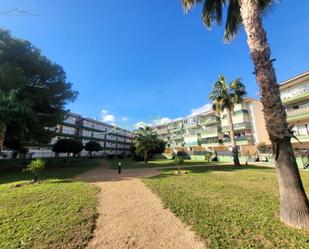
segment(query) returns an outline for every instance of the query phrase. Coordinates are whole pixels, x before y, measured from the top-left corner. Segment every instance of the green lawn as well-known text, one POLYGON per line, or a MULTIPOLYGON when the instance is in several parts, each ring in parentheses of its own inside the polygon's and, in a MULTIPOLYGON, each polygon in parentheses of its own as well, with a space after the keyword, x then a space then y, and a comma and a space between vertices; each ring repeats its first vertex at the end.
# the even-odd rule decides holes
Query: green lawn
MULTIPOLYGON (((118 167, 118 163, 121 162, 122 164, 122 168, 125 169, 145 168, 150 167, 148 168, 159 167, 165 167, 176 166, 174 160, 152 160, 147 163, 142 162, 138 161, 134 161, 131 159, 112 159, 114 160, 109 160, 110 165, 111 163, 111 168, 116 168, 118 167)), ((212 165, 215 163, 209 163, 204 160, 183 160, 185 161, 184 166, 197 165, 201 165, 203 164, 208 165, 212 165)))
POLYGON ((76 175, 98 166, 99 161, 88 161, 90 162, 71 165, 67 165, 62 168, 47 169, 43 171, 40 178, 42 182, 36 185, 30 184, 24 184, 32 178, 30 174, 19 172, 1 174, 0 183, 0 249, 31 248, 82 248, 86 246, 91 236, 91 231, 95 221, 96 211, 96 194, 98 189, 88 184, 70 179, 76 175), (16 187, 16 184, 23 184, 21 187, 16 187))
MULTIPOLYGON (((229 166, 217 165, 219 166, 212 166, 198 167, 187 169, 188 174, 178 176, 174 174, 175 170, 165 170, 161 175, 143 180, 153 191, 161 197, 165 206, 170 209, 186 223, 192 226, 193 230, 204 239, 208 248, 309 248, 309 235, 301 231, 284 226, 280 221, 278 217, 279 203, 278 185, 275 173, 275 169, 250 166, 239 169, 229 166)), ((309 193, 309 172, 301 171, 302 178, 308 195, 309 193)))

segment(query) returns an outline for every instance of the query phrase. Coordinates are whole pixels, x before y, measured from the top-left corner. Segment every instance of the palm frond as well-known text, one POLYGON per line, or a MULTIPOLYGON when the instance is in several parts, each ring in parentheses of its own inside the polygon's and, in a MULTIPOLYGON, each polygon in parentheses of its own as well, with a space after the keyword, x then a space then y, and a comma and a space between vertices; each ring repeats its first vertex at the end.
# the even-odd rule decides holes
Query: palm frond
POLYGON ((231 41, 238 33, 240 25, 242 24, 242 18, 241 18, 239 2, 238 0, 230 0, 229 2, 229 6, 227 12, 227 18, 225 26, 224 37, 224 41, 227 42, 231 41))

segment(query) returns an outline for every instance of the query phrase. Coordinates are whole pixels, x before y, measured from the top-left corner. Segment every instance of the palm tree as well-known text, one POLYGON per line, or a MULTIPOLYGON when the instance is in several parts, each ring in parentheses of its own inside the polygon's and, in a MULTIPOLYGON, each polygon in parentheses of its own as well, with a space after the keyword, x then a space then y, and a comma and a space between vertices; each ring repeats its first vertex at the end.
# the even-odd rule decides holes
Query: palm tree
POLYGON ((212 106, 215 111, 219 114, 225 110, 226 111, 229 128, 230 132, 230 136, 232 147, 232 152, 234 164, 236 166, 240 166, 238 154, 238 149, 236 143, 233 122, 232 117, 232 113, 234 109, 235 104, 241 103, 243 100, 243 98, 246 94, 245 86, 241 83, 240 79, 233 80, 230 84, 227 84, 225 79, 223 75, 220 75, 218 81, 214 85, 213 89, 209 96, 209 100, 212 102, 212 106))
POLYGON ((279 184, 280 200, 280 217, 282 221, 291 226, 304 229, 309 231, 309 203, 302 183, 291 143, 291 137, 294 136, 290 127, 288 127, 286 112, 281 100, 274 67, 271 58, 271 52, 265 31, 262 24, 262 16, 273 4, 275 0, 181 0, 186 11, 190 10, 193 5, 203 2, 202 19, 205 25, 210 28, 213 23, 221 24, 222 20, 222 14, 227 12, 224 37, 226 41, 231 41, 243 24, 247 37, 247 41, 253 63, 255 68, 254 72, 260 91, 267 131, 271 140, 276 163, 276 167, 279 184), (224 13, 224 7, 228 9, 224 13))
POLYGON ((153 129, 149 127, 145 127, 145 128, 140 127, 137 132, 136 136, 134 140, 134 144, 137 150, 142 151, 143 153, 144 162, 147 163, 149 158, 149 155, 150 151, 154 150, 158 147, 159 143, 159 141, 157 137, 157 135, 153 129))

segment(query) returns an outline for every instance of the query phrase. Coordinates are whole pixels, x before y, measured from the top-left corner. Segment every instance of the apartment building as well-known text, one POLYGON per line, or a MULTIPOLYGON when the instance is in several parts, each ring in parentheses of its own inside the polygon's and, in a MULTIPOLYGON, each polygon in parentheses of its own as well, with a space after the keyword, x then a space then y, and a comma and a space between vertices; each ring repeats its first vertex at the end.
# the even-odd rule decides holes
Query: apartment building
MULTIPOLYGON (((95 152, 92 154, 98 156, 103 154, 112 155, 129 154, 133 141, 133 133, 127 130, 92 119, 84 118, 80 115, 72 113, 68 113, 65 117, 64 121, 55 128, 57 134, 51 141, 48 148, 30 148, 30 153, 33 153, 33 157, 39 156, 40 157, 50 157, 55 156, 51 149, 52 145, 60 139, 70 138, 74 138, 79 140, 85 145, 88 141, 93 141, 97 142, 102 146, 103 150, 99 152, 95 152)), ((87 151, 83 150, 81 153, 82 156, 87 156, 87 151)))
MULTIPOLYGON (((159 137, 167 142, 166 152, 169 153, 179 151, 191 151, 191 152, 208 150, 213 151, 230 151, 231 146, 227 116, 224 111, 219 117, 214 111, 211 110, 204 113, 192 116, 166 124, 155 127, 159 137)), ((234 112, 232 117, 234 125, 235 135, 239 149, 242 154, 248 154, 253 155, 256 151, 256 144, 260 142, 268 142, 268 136, 265 128, 265 124, 262 111, 262 104, 257 100, 249 98, 246 98, 243 103, 235 105, 234 112)))
MULTIPOLYGON (((210 110, 210 111, 171 122, 167 124, 154 127, 159 135, 159 136, 167 142, 166 152, 169 153, 179 151, 198 151, 202 150, 221 151, 227 151, 231 149, 231 144, 229 134, 229 128, 226 113, 224 112, 218 117, 215 112, 210 110)), ((293 138, 292 141, 294 147, 309 149, 309 71, 285 81, 280 84, 281 99, 286 108, 288 121, 289 125, 294 125, 293 130, 297 139, 293 138)), ((233 121, 237 144, 241 153, 253 155, 256 151, 256 145, 261 142, 270 143, 266 129, 265 124, 262 105, 260 101, 252 98, 246 98, 243 103, 234 106, 233 121)))
POLYGON ((280 86, 281 97, 282 101, 286 108, 288 122, 290 125, 294 125, 293 130, 295 135, 299 141, 293 138, 291 141, 294 147, 301 148, 305 148, 309 149, 309 71, 304 73, 287 80, 283 82, 280 86))

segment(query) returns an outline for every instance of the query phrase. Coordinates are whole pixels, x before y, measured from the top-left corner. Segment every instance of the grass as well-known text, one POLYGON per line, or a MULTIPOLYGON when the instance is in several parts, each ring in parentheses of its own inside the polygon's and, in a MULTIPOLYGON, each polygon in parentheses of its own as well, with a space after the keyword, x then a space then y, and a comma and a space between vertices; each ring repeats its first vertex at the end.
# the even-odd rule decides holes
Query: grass
POLYGON ((84 248, 91 237, 91 232, 95 221, 96 213, 96 194, 98 189, 88 184, 78 181, 73 181, 71 178, 76 175, 98 166, 99 161, 89 161, 86 163, 75 163, 74 165, 61 168, 45 169, 40 176, 41 183, 37 184, 25 184, 32 178, 31 174, 19 172, 14 172, 2 174, 0 180, 0 249, 23 248, 84 248), (21 187, 16 187, 16 184, 21 184, 21 187))
MULTIPOLYGON (((138 161, 134 161, 131 159, 114 159, 109 161, 111 165, 111 168, 116 168, 118 167, 118 163, 121 162, 122 164, 122 168, 127 169, 147 168, 160 167, 165 167, 176 166, 174 160, 166 160, 168 159, 162 160, 152 160, 147 163, 142 162, 138 161)), ((186 162, 181 167, 185 166, 196 165, 208 165, 212 164, 213 165, 215 163, 209 163, 204 160, 183 160, 186 162)))
MULTIPOLYGON (((223 165, 211 166, 189 168, 187 170, 188 174, 178 176, 174 174, 175 170, 165 170, 161 175, 143 180, 153 191, 161 197, 165 206, 170 209, 186 223, 190 225, 195 232, 204 239, 208 248, 309 248, 309 235, 301 231, 287 227, 281 223, 278 217, 279 203, 279 195, 275 169, 250 166, 239 169, 232 166, 223 165)), ((309 172, 302 171, 301 174, 308 195, 309 193, 309 172)))

